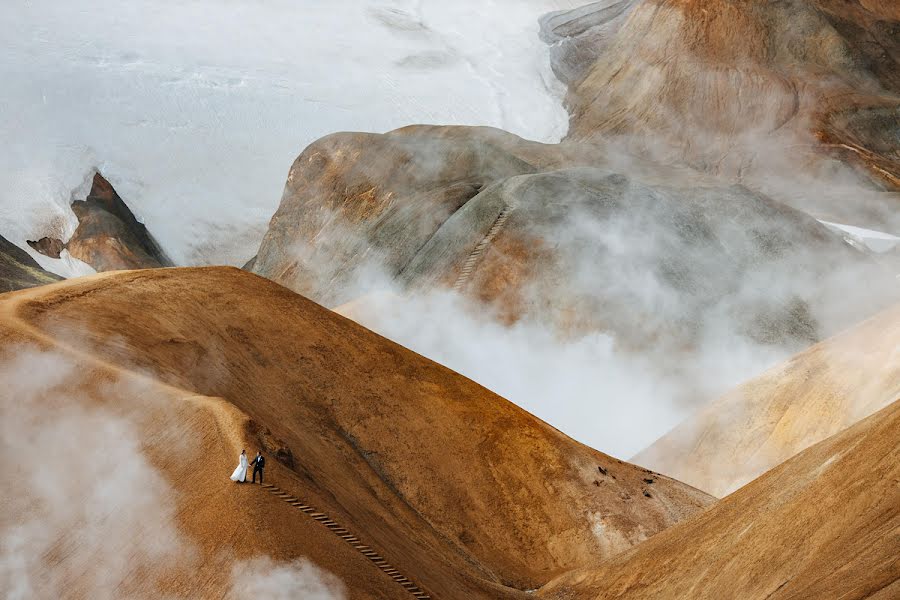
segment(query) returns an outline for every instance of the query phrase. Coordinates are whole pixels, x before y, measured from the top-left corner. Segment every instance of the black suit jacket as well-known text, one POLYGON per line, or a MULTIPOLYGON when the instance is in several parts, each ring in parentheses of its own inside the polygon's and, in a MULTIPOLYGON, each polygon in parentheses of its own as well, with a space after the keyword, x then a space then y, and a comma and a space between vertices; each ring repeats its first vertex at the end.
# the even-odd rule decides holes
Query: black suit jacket
POLYGON ((255 457, 253 461, 249 465, 254 465, 259 468, 263 469, 265 465, 265 460, 264 456, 259 456, 255 457))

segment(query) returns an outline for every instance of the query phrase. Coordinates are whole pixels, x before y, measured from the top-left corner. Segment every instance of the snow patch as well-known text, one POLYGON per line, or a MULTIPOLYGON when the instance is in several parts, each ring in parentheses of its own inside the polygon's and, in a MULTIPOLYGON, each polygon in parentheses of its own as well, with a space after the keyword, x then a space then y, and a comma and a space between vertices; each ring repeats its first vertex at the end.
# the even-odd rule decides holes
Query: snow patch
MULTIPOLYGON (((115 0, 35 0, 7 5, 0 15, 4 36, 0 64, 0 139, 5 153, 0 169, 0 234, 26 249, 25 240, 49 236, 67 240, 77 224, 69 206, 72 193, 94 167, 99 169, 177 264, 244 264, 254 253, 278 204, 289 165, 305 146, 324 135, 344 130, 381 132, 413 123, 491 125, 540 141, 556 141, 566 132, 568 116, 561 104, 562 89, 551 75, 548 52, 538 37, 538 18, 546 12, 580 5, 581 0, 412 1, 282 0, 233 1, 115 0)), ((71 265, 60 263, 51 267, 66 275, 71 265)))
POLYGON ((873 252, 880 253, 888 252, 896 247, 900 242, 900 237, 887 233, 845 224, 831 222, 820 220, 821 223, 833 231, 843 236, 848 242, 857 247, 861 246, 873 252))

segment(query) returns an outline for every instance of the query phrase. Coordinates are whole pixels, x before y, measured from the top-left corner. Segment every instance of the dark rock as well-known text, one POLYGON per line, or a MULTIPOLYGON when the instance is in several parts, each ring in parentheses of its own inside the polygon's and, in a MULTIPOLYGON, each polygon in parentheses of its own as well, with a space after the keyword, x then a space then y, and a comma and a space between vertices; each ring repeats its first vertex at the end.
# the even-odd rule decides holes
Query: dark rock
POLYGON ((255 265, 257 256, 256 258, 255 254, 251 259, 246 262, 241 268, 246 271, 253 272, 253 269, 255 265))
POLYGON ((0 292, 6 292, 43 285, 61 280, 59 276, 43 270, 37 262, 24 250, 13 244, 4 238, 0 236, 0 292))

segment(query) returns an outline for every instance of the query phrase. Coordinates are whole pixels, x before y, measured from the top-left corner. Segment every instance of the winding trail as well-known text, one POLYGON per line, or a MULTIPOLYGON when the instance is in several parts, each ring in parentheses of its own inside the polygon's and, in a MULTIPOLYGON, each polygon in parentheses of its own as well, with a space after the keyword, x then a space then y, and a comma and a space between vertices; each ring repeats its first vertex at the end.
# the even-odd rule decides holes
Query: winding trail
POLYGON ((452 288, 455 291, 460 291, 470 279, 471 275, 484 252, 496 236, 502 229, 509 217, 512 211, 512 206, 504 205, 491 227, 483 239, 477 244, 464 263, 461 272, 452 288))
MULTIPOLYGON (((202 407, 215 419, 219 430, 235 448, 241 447, 242 443, 237 432, 240 431, 239 421, 246 417, 243 412, 223 398, 203 396, 182 388, 170 385, 142 373, 130 370, 72 346, 50 335, 21 316, 19 310, 22 305, 45 296, 59 289, 72 286, 72 281, 64 280, 58 283, 9 293, 0 298, 0 317, 7 326, 26 334, 40 344, 59 350, 87 363, 109 370, 120 376, 150 383, 164 389, 175 397, 179 397, 202 407)), ((385 560, 380 554, 360 541, 356 536, 326 515, 272 484, 263 484, 263 488, 324 526, 336 536, 349 544, 401 587, 418 600, 429 600, 433 597, 385 560)), ((90 276, 76 280, 81 283, 88 279, 103 279, 117 272, 109 272, 90 276)))

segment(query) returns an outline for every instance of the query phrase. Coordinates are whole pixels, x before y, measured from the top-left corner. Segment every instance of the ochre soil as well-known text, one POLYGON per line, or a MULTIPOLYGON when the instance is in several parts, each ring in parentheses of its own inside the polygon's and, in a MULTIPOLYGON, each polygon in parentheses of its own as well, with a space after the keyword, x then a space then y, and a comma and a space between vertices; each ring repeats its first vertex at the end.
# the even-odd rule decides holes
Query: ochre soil
MULTIPOLYGON (((232 565, 238 560, 263 555, 283 560, 305 557, 345 582, 351 598, 406 598, 411 596, 338 536, 261 488, 229 481, 241 447, 251 455, 261 446, 268 456, 267 480, 328 514, 434 598, 517 598, 568 570, 592 565, 628 548, 708 506, 714 500, 698 490, 585 447, 484 388, 268 280, 229 267, 108 273, 0 296, 0 352, 9 357, 30 348, 59 353, 76 364, 81 394, 30 400, 45 403, 47 420, 66 402, 86 402, 128 415, 139 424, 141 448, 174 491, 178 531, 195 550, 194 558, 160 573, 137 565, 118 589, 134 593, 220 598, 229 588, 232 565)), ((59 532, 68 545, 53 553, 53 571, 64 573, 79 549, 76 532, 59 532)), ((86 597, 88 589, 73 572, 67 597, 86 597)), ((4 522, 15 522, 17 515, 6 513, 4 522)))

